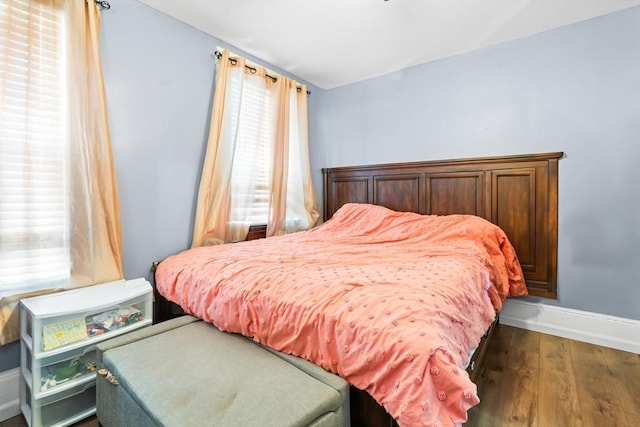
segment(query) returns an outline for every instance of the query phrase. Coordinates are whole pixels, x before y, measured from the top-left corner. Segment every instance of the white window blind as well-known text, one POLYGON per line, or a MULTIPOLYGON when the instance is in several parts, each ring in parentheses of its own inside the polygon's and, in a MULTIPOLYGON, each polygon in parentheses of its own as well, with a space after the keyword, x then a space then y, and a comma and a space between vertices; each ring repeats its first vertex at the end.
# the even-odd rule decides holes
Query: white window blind
POLYGON ((233 122, 237 123, 231 182, 232 213, 231 221, 241 222, 249 224, 266 224, 268 219, 271 188, 270 181, 271 173, 274 124, 274 101, 264 82, 264 77, 249 77, 241 78, 243 70, 239 70, 233 77, 230 90, 231 102, 236 103, 236 107, 230 110, 237 112, 238 116, 233 122))
POLYGON ((0 296, 38 289, 55 287, 68 280, 70 268, 69 243, 69 197, 67 189, 67 167, 64 29, 63 16, 61 12, 40 3, 27 0, 0 1, 0 296))

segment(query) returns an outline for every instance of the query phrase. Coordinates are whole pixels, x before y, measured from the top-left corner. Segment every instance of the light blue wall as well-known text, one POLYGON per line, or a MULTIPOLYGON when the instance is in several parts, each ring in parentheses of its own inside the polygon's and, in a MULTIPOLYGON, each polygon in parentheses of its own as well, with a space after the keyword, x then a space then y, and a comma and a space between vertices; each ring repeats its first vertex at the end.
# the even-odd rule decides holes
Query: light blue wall
POLYGON ((156 12, 141 3, 130 1, 111 1, 112 9, 102 12, 101 26, 101 53, 113 149, 120 195, 125 277, 147 277, 151 262, 186 247, 189 243, 198 177, 204 148, 215 64, 209 55, 215 50, 216 42, 206 35, 156 12))
POLYGON ((401 71, 396 73, 320 93, 316 132, 311 150, 316 182, 320 184, 320 168, 360 164, 558 151, 566 151, 566 158, 560 160, 558 301, 530 300, 593 312, 640 320, 640 125, 640 6, 627 10, 523 39, 401 71))
MULTIPOLYGON (((214 80, 215 61, 211 57, 217 46, 226 47, 237 53, 244 53, 219 40, 135 1, 125 0, 111 0, 112 8, 102 13, 101 25, 101 52, 113 148, 120 194, 125 277, 147 277, 152 262, 190 246, 198 185, 208 132, 214 80)), ((314 96, 319 90, 310 85, 309 109, 314 110, 314 96)), ((246 54, 257 63, 263 64, 275 71, 283 71, 246 54)))
POLYGON ((0 346, 0 373, 13 368, 19 366, 20 360, 20 348, 19 341, 17 341, 6 345, 0 346))

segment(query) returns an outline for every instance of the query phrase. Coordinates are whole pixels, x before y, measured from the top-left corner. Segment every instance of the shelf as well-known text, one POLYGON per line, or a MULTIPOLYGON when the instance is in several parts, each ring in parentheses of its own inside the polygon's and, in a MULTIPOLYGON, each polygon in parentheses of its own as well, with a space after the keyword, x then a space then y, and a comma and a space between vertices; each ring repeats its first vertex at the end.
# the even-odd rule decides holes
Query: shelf
POLYGON ((130 326, 139 321, 152 320, 152 305, 149 295, 150 283, 143 279, 123 280, 25 299, 21 300, 21 336, 26 346, 37 359, 65 352, 70 349, 82 347, 90 339, 96 343, 131 330, 130 326), (114 310, 122 311, 123 318, 121 323, 95 324, 93 319, 114 310), (91 333, 96 328, 102 335, 96 336, 91 333))
MULTIPOLYGON (((45 399, 36 399, 30 395, 25 395, 22 401, 21 408, 28 425, 33 426, 56 426, 61 427, 70 425, 95 413, 96 412, 95 397, 95 381, 91 381, 86 384, 80 384, 75 387, 64 392, 49 396, 45 399)), ((25 393, 29 393, 29 389, 25 387, 25 393)))
POLYGON ((148 318, 137 322, 108 332, 102 335, 93 336, 81 341, 66 345, 59 348, 42 352, 36 352, 34 357, 37 359, 44 359, 64 353, 70 350, 83 349, 89 341, 93 347, 99 343, 115 337, 143 327, 151 325, 152 319, 148 318))

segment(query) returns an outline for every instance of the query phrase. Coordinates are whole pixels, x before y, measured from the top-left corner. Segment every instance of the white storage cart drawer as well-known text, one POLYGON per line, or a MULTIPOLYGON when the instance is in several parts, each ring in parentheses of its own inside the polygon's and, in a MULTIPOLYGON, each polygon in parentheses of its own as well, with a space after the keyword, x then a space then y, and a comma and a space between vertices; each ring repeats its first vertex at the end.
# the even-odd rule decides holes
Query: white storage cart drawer
POLYGON ((22 341, 21 358, 22 373, 29 387, 37 399, 44 395, 58 392, 62 388, 72 387, 74 383, 81 381, 87 376, 95 376, 96 366, 96 346, 92 344, 80 349, 73 349, 47 357, 35 358, 28 347, 22 341))
POLYGON ((152 319, 152 301, 150 297, 151 285, 144 279, 124 280, 21 300, 21 336, 27 346, 37 358, 61 353, 74 348, 81 348, 89 338, 96 343, 138 328, 137 323, 142 322, 150 324, 152 319))
POLYGON ((73 388, 68 388, 62 392, 57 394, 51 394, 41 399, 36 399, 24 380, 25 379, 21 379, 21 397, 22 403, 21 408, 28 425, 33 426, 45 426, 58 427, 67 426, 91 415, 95 414, 96 408, 95 398, 96 394, 95 377, 94 380, 76 384, 73 388))

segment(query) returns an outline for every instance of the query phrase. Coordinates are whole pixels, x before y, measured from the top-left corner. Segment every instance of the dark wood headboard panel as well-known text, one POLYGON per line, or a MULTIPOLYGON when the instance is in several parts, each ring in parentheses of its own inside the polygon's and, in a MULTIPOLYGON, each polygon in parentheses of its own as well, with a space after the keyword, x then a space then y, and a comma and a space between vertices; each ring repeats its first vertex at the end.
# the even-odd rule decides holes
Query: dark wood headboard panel
POLYGON ((409 211, 424 214, 471 214, 483 217, 496 224, 505 231, 516 250, 524 272, 530 295, 557 299, 558 172, 558 160, 563 156, 563 152, 540 154, 475 158, 331 168, 323 168, 324 186, 324 219, 330 218, 336 210, 346 203, 352 202, 376 204, 400 211, 409 211))

